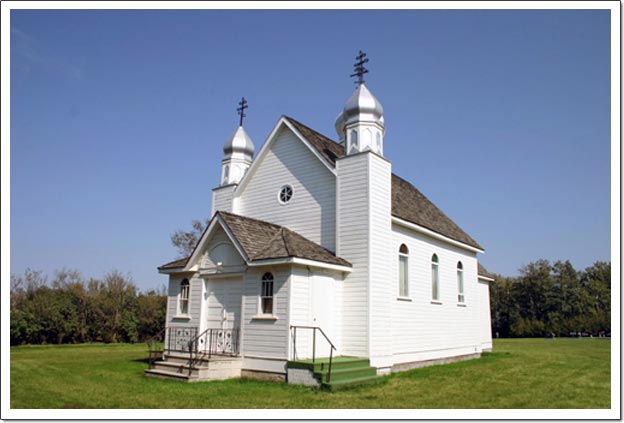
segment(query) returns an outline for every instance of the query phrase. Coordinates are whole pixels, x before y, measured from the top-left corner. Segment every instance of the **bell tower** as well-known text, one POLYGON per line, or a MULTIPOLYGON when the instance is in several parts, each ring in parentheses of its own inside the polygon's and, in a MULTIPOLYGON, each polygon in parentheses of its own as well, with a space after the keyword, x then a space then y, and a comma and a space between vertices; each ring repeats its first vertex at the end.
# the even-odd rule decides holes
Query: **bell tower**
POLYGON ((342 112, 336 119, 335 127, 341 142, 344 146, 346 155, 367 151, 371 151, 383 157, 383 143, 385 128, 382 105, 365 85, 364 76, 369 71, 364 66, 369 60, 361 50, 356 57, 355 72, 350 77, 356 77, 357 88, 348 100, 342 112))
POLYGON ((252 140, 243 128, 243 121, 246 115, 245 111, 248 107, 248 101, 243 97, 238 104, 237 112, 240 116, 239 122, 239 126, 225 143, 223 147, 224 157, 222 161, 222 166, 220 183, 219 187, 213 189, 212 214, 219 210, 233 212, 233 193, 236 187, 241 180, 252 163, 255 149, 252 140))

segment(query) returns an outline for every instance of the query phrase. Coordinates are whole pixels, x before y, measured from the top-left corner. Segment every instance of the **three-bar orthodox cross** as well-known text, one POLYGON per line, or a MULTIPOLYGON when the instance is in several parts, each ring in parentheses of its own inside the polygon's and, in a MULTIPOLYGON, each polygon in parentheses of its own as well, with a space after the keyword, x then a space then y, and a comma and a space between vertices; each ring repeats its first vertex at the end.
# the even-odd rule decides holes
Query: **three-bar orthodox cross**
POLYGON ((242 126, 244 117, 246 116, 245 111, 248 107, 248 103, 244 97, 243 96, 241 100, 238 104, 240 105, 237 109, 238 114, 240 115, 240 119, 239 126, 242 126))
POLYGON ((366 56, 366 54, 360 50, 358 55, 356 57, 356 62, 354 65, 355 73, 349 76, 353 77, 356 76, 358 81, 354 81, 359 85, 364 84, 364 77, 363 79, 364 74, 369 72, 364 66, 369 60, 366 56))

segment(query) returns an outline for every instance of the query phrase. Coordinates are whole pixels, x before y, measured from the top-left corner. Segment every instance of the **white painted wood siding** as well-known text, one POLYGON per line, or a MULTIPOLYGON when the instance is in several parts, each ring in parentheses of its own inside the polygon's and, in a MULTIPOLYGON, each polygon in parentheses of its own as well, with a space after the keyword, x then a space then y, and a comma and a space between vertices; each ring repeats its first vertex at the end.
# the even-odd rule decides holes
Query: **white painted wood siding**
POLYGON ((201 324, 202 310, 202 300, 204 292, 204 285, 203 280, 197 276, 192 277, 186 276, 190 282, 189 303, 189 311, 188 316, 181 316, 179 312, 180 283, 186 277, 178 275, 171 275, 169 281, 167 305, 167 327, 195 327, 199 328, 201 324))
POLYGON ((215 228, 209 240, 205 243, 200 262, 200 268, 215 269, 218 263, 222 262, 222 270, 225 272, 244 271, 245 262, 238 252, 228 236, 221 226, 215 228))
POLYGON ((236 213, 282 225, 323 246, 331 251, 335 251, 335 177, 303 143, 287 128, 282 128, 275 136, 277 137, 261 163, 259 163, 249 182, 240 193, 236 193, 236 213), (293 186, 294 194, 289 203, 281 204, 278 200, 278 191, 286 184, 293 186))
POLYGON ((213 189, 212 200, 212 206, 211 217, 214 216, 215 212, 219 210, 229 212, 235 212, 233 209, 233 195, 236 185, 230 185, 226 186, 220 187, 213 189))
POLYGON ((287 359, 288 355, 288 328, 289 317, 288 313, 289 287, 291 273, 290 266, 275 266, 277 267, 249 268, 245 275, 243 291, 243 310, 242 321, 243 327, 242 352, 244 356, 277 358, 287 359), (275 320, 259 319, 259 299, 261 287, 261 278, 265 272, 271 272, 274 277, 274 299, 273 303, 275 320))
POLYGON ((484 308, 487 302, 477 280, 477 263, 476 254, 425 236, 398 225, 392 224, 394 259, 388 269, 388 274, 393 282, 393 290, 395 294, 392 310, 392 337, 395 363, 415 361, 477 352, 481 351, 484 308), (409 249, 408 273, 409 277, 409 296, 412 301, 404 301, 397 299, 399 290, 398 281, 398 256, 399 246, 404 243, 409 249), (439 280, 440 304, 432 303, 431 257, 435 252, 439 259, 439 280), (457 270, 458 260, 463 263, 465 306, 458 305, 457 270))
MULTIPOLYGON (((293 272, 291 276, 290 291, 291 304, 290 305, 290 325, 305 326, 311 325, 311 291, 310 287, 311 279, 310 272, 307 268, 300 266, 293 267, 293 272)), ((308 357, 311 346, 309 336, 303 331, 298 331, 296 341, 296 357, 301 358, 308 357)), ((289 359, 294 359, 292 348, 292 334, 289 343, 289 359)))
POLYGON ((339 159, 336 163, 337 175, 337 255, 349 261, 353 267, 353 271, 345 277, 342 288, 342 354, 364 357, 368 356, 368 324, 369 320, 368 307, 368 282, 369 252, 368 248, 369 236, 369 202, 368 165, 369 159, 367 154, 358 154, 339 159))
POLYGON ((393 285, 388 275, 389 264, 394 262, 394 254, 392 254, 391 211, 391 166, 389 162, 375 154, 369 153, 369 174, 370 194, 369 205, 370 221, 369 244, 370 251, 369 258, 369 296, 370 329, 369 354, 372 365, 378 367, 388 367, 392 365, 392 333, 390 329, 392 322, 393 285))
POLYGON ((479 293, 479 297, 482 303, 480 306, 480 328, 482 350, 492 350, 492 336, 491 319, 490 298, 489 287, 491 283, 480 279, 477 284, 479 293))

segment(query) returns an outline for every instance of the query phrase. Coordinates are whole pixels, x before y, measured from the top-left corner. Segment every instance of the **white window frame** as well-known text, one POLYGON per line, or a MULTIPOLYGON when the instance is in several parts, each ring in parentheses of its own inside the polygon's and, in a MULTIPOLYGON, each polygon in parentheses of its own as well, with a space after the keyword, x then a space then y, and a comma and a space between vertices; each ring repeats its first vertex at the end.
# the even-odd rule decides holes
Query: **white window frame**
POLYGON ((401 244, 399 248, 398 259, 398 263, 399 267, 398 272, 399 292, 398 294, 399 298, 409 298, 409 291, 410 293, 409 284, 409 248, 405 244, 401 244), (405 279, 401 280, 401 267, 404 266, 404 271, 403 273, 405 279), (403 247, 405 247, 406 253, 402 252, 403 247))
POLYGON ((283 205, 289 204, 292 200, 295 194, 294 189, 291 184, 283 184, 278 191, 277 196, 278 202, 283 205), (282 192, 286 189, 290 189, 291 194, 287 201, 283 201, 282 198, 282 192))
POLYGON ((440 302, 440 295, 439 272, 439 259, 438 255, 434 253, 431 258, 431 274, 432 290, 431 295, 432 293, 432 302, 440 302))
POLYGON ((458 299, 458 303, 461 304, 465 304, 465 293, 464 284, 463 265, 461 261, 458 261, 457 266, 457 279, 458 299))
POLYGON ((179 315, 184 316, 188 316, 190 313, 190 281, 186 278, 180 282, 178 298, 178 311, 179 315), (183 304, 187 305, 185 311, 183 304))
POLYGON ((258 316, 275 316, 275 288, 274 286, 275 282, 275 278, 273 272, 265 272, 262 276, 260 283, 260 291, 258 301, 258 316), (270 313, 264 313, 264 300, 271 299, 271 309, 270 313), (266 286, 270 286, 270 295, 265 295, 269 293, 268 289, 264 290, 266 286), (270 275, 270 280, 269 280, 267 275, 270 275))

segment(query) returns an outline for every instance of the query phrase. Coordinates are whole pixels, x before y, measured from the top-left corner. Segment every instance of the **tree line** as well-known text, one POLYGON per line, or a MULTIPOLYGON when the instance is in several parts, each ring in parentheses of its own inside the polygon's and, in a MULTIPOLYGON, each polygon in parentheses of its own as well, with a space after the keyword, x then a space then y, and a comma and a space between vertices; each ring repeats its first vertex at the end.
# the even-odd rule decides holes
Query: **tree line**
MULTIPOLYGON (((99 342, 141 342, 164 329, 166 314, 166 296, 164 290, 141 293, 129 277, 117 271, 108 272, 102 279, 91 278, 85 279, 79 271, 63 269, 55 272, 51 281, 40 271, 26 270, 23 275, 11 275, 10 302, 10 340, 12 345, 27 344, 48 344, 99 342)), ((546 260, 539 260, 522 267, 519 277, 492 276, 496 279, 490 286, 492 334, 501 337, 532 337, 550 335, 564 336, 574 332, 586 332, 597 334, 602 331, 610 332, 611 294, 611 264, 606 262, 599 262, 581 271, 576 271, 569 261, 550 262, 546 260)))
POLYGON ((140 342, 156 334, 164 328, 166 308, 166 296, 163 288, 160 293, 152 289, 144 293, 139 291, 129 276, 116 271, 109 272, 101 279, 91 278, 85 279, 79 271, 63 269, 56 271, 51 281, 42 272, 28 269, 21 275, 11 275, 10 300, 10 345, 29 344, 49 344, 103 342, 107 343, 122 342, 140 342))
POLYGON ((597 262, 584 270, 577 271, 569 261, 558 261, 551 263, 547 260, 538 260, 521 268, 519 277, 505 277, 494 274, 495 282, 490 284, 492 330, 493 336, 509 337, 568 336, 572 333, 585 332, 596 335, 602 332, 610 332, 611 294, 611 264, 607 262, 597 262))

